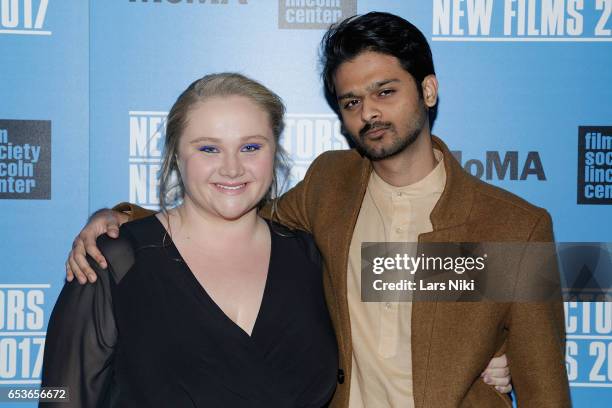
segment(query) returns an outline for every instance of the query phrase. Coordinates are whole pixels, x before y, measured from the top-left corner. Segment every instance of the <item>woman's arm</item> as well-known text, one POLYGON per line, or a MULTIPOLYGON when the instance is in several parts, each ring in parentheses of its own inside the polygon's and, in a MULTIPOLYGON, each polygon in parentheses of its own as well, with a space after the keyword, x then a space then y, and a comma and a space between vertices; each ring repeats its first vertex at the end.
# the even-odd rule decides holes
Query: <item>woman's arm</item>
POLYGON ((106 402, 111 398, 112 369, 114 348, 118 336, 113 313, 111 292, 112 262, 109 261, 109 270, 104 270, 89 256, 88 260, 98 277, 94 284, 80 285, 76 280, 66 282, 52 312, 48 327, 44 353, 42 381, 42 387, 68 387, 70 403, 41 403, 41 407, 90 407, 109 406, 106 402))

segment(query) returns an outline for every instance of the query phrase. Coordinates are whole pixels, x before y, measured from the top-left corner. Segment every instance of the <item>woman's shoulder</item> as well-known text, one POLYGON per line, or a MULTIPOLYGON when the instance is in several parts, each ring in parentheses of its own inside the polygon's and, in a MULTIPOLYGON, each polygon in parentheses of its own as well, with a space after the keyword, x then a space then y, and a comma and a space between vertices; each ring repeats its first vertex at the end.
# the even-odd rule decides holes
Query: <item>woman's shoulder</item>
POLYGON ((133 245, 126 233, 120 233, 119 237, 115 238, 112 238, 105 234, 97 238, 97 245, 110 267, 109 269, 116 283, 118 283, 125 275, 129 269, 133 266, 135 259, 133 245))
POLYGON ((166 238, 166 230, 155 214, 122 224, 120 230, 120 235, 125 235, 129 238, 136 249, 139 249, 143 247, 152 247, 161 245, 163 240, 166 238))
POLYGON ((290 245, 295 249, 305 253, 309 260, 311 260, 315 265, 320 266, 321 262, 321 255, 314 238, 309 232, 298 229, 291 229, 288 227, 273 221, 268 221, 273 238, 286 244, 294 244, 290 245))
POLYGON ((270 228, 271 233, 281 238, 293 240, 307 240, 314 241, 314 239, 310 233, 306 231, 298 229, 294 229, 284 225, 272 220, 266 220, 270 228))
POLYGON ((136 257, 136 251, 146 245, 153 241, 159 241, 160 234, 158 229, 162 226, 156 219, 154 215, 128 222, 120 226, 119 236, 116 238, 112 238, 105 234, 98 237, 97 242, 98 247, 106 259, 108 263, 115 282, 119 282, 134 264, 136 257))
POLYGON ((159 230, 162 226, 155 213, 151 215, 141 218, 127 222, 121 225, 120 231, 128 231, 130 234, 139 236, 142 235, 149 235, 154 232, 159 230))

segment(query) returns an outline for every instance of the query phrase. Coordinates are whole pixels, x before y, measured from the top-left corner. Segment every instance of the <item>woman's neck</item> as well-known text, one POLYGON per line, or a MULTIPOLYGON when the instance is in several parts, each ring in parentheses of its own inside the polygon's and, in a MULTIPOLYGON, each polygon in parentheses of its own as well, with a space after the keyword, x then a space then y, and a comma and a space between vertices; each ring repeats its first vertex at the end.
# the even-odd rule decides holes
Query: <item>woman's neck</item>
POLYGON ((257 215, 257 209, 255 208, 238 218, 230 220, 221 218, 205 212, 188 202, 184 202, 181 206, 168 211, 169 228, 174 240, 183 238, 198 242, 209 247, 225 247, 230 243, 244 243, 252 241, 261 231, 266 222, 257 215))

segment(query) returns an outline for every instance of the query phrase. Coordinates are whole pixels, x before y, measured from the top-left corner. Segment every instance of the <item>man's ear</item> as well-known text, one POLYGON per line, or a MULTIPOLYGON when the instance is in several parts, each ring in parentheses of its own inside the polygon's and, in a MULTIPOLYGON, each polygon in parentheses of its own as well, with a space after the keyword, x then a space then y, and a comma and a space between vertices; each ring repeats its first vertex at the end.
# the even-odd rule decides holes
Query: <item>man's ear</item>
POLYGON ((438 92, 438 84, 436 76, 431 74, 424 78, 421 85, 423 93, 423 98, 427 107, 432 108, 437 104, 438 92))

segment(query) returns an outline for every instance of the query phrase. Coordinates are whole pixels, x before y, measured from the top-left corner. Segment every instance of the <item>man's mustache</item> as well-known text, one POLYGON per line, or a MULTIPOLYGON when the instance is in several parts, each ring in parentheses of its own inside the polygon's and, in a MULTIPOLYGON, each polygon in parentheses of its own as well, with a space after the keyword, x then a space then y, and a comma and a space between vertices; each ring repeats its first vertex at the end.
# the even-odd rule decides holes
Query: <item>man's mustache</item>
POLYGON ((372 130, 385 129, 391 128, 393 126, 391 122, 374 122, 370 123, 366 123, 363 128, 359 131, 359 134, 360 138, 364 138, 365 134, 370 131, 372 130))

